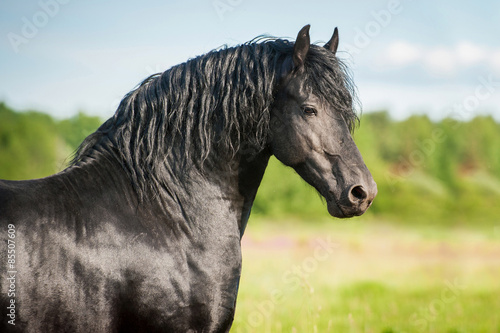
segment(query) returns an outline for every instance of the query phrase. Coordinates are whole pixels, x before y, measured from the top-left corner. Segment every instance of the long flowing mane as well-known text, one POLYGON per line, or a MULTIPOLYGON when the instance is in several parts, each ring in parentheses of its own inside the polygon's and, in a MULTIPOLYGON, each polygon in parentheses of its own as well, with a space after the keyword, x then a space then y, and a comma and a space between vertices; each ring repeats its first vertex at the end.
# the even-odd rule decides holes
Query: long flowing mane
MULTIPOLYGON (((85 139, 76 152, 72 165, 99 158, 103 151, 114 154, 130 175, 133 184, 139 192, 157 184, 156 171, 162 166, 172 169, 195 165, 202 169, 206 161, 227 161, 227 157, 235 156, 243 144, 256 152, 264 149, 269 133, 270 114, 276 89, 282 74, 284 61, 292 56, 294 44, 286 40, 273 38, 260 38, 239 46, 215 50, 147 78, 134 90, 127 94, 121 102, 115 114, 94 133, 85 139)), ((355 89, 344 64, 325 48, 312 45, 306 61, 306 70, 309 83, 316 95, 335 106, 337 112, 343 116, 352 131, 358 120, 353 107, 355 89)))

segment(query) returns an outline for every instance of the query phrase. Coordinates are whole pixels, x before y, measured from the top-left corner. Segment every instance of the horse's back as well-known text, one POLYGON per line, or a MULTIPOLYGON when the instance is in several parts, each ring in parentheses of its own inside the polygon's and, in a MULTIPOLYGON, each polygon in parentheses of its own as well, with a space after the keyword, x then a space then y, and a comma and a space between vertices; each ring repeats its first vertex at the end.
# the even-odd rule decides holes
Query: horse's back
POLYGON ((11 224, 18 224, 23 225, 30 222, 29 219, 35 219, 41 214, 40 210, 46 207, 45 203, 52 194, 49 178, 17 181, 5 180, 0 180, 0 225, 11 224))
POLYGON ((23 212, 21 212, 16 210, 16 206, 20 206, 18 199, 22 194, 22 187, 23 189, 22 181, 14 181, 0 180, 0 225, 3 226, 10 223, 13 223, 16 216, 23 212))

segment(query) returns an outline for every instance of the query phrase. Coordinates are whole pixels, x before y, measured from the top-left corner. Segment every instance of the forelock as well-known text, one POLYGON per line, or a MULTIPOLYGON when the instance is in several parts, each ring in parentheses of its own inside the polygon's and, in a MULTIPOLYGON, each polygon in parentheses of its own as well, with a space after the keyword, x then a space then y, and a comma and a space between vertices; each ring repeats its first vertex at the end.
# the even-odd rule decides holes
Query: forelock
POLYGON ((356 89, 354 85, 350 74, 346 65, 330 51, 320 46, 312 45, 310 49, 305 62, 306 82, 311 88, 313 93, 320 98, 323 102, 333 106, 334 112, 338 112, 343 117, 352 132, 359 122, 359 118, 357 114, 357 109, 361 107, 356 95, 356 89))

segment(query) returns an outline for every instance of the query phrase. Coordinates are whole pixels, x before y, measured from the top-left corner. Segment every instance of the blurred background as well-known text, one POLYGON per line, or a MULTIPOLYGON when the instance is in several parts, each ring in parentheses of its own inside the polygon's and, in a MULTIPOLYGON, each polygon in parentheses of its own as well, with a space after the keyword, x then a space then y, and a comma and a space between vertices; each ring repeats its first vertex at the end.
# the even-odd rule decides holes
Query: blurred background
POLYGON ((345 220, 330 218, 321 197, 292 171, 272 158, 261 187, 243 241, 243 271, 233 332, 500 332, 500 38, 500 3, 496 1, 418 1, 404 0, 343 2, 339 1, 312 1, 308 2, 244 0, 109 2, 65 0, 7 1, 0 3, 0 138, 0 178, 16 180, 43 177, 63 170, 79 143, 113 113, 122 97, 146 77, 224 45, 235 46, 262 34, 293 39, 302 26, 310 23, 312 42, 326 42, 337 25, 340 32, 339 57, 349 65, 363 106, 360 126, 354 133, 355 140, 378 185, 379 193, 371 209, 361 217, 345 220))

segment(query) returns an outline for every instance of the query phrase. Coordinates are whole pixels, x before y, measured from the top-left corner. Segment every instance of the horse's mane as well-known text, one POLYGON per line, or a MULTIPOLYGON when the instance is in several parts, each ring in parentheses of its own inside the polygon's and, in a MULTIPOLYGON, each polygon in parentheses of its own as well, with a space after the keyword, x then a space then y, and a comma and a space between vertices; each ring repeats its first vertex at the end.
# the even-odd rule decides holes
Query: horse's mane
MULTIPOLYGON (((215 50, 147 78, 139 86, 124 97, 113 117, 106 121, 97 131, 86 138, 77 150, 71 165, 99 158, 103 151, 115 154, 131 176, 131 180, 137 190, 142 191, 159 180, 155 177, 158 169, 167 162, 182 168, 194 164, 202 169, 206 161, 227 161, 226 157, 235 156, 243 145, 256 153, 264 149, 269 133, 270 114, 274 93, 281 77, 282 65, 286 58, 292 56, 294 44, 286 40, 273 38, 259 38, 239 46, 215 50)), ((345 65, 331 52, 321 47, 312 44, 305 63, 308 82, 316 95, 335 106, 336 110, 343 116, 352 131, 358 120, 353 108, 355 90, 345 65)))

